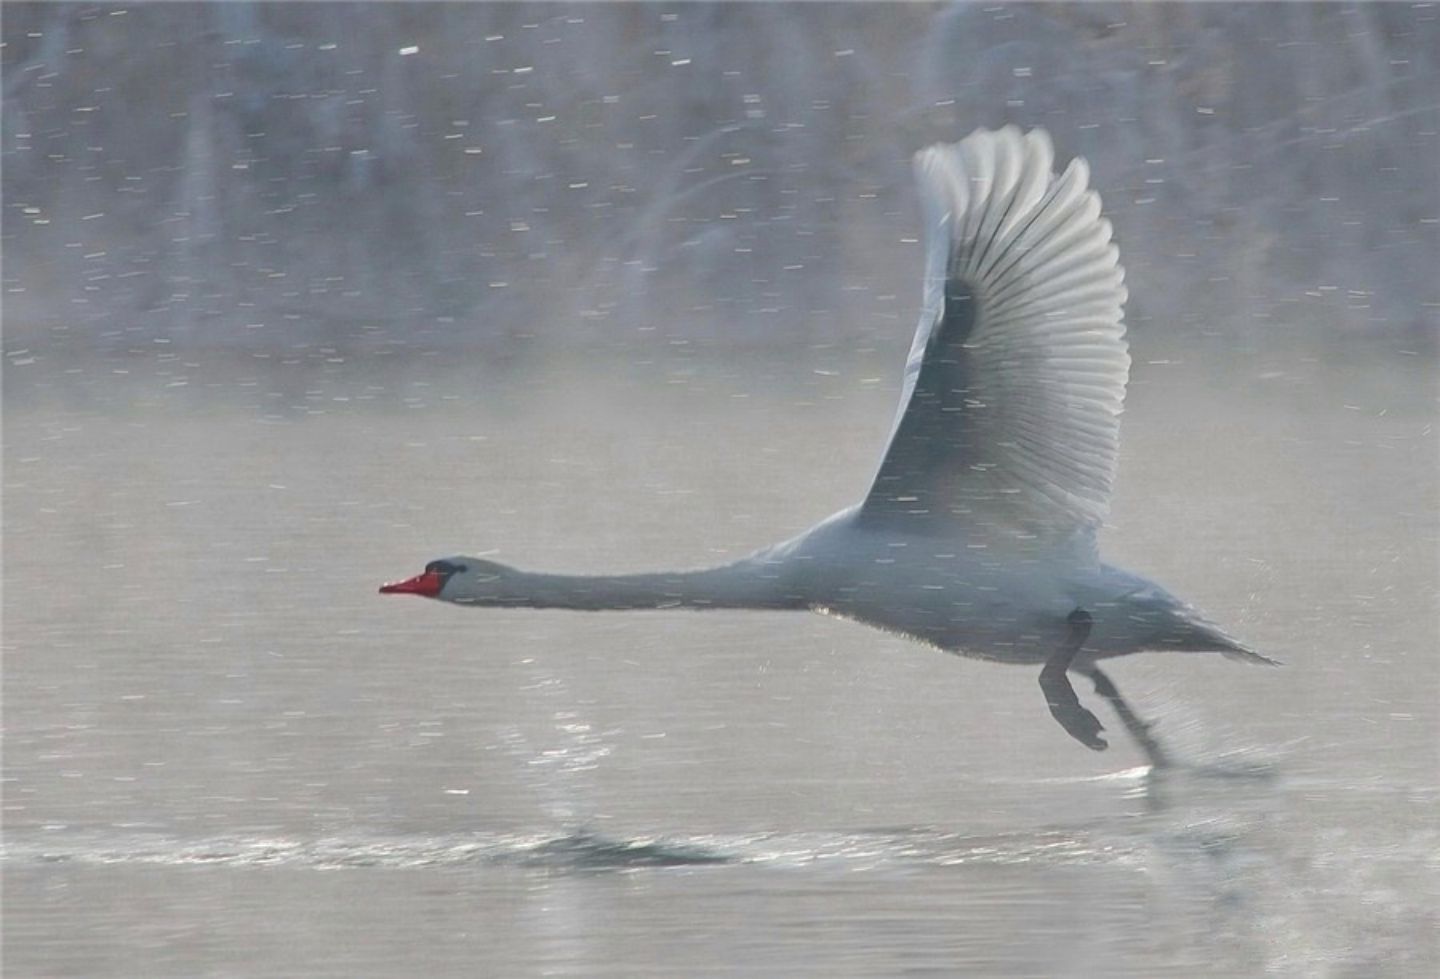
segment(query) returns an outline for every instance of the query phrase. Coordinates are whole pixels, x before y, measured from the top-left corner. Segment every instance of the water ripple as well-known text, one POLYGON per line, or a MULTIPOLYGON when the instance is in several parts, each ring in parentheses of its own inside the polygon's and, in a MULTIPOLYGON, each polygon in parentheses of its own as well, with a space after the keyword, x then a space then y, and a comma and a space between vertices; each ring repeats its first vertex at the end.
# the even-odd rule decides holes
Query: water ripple
POLYGON ((289 838, 269 836, 241 836, 190 840, 154 835, 46 834, 44 838, 10 838, 2 855, 10 863, 102 865, 133 864, 176 866, 343 868, 376 867, 391 869, 507 865, 564 872, 640 870, 650 868, 744 865, 784 867, 840 866, 851 870, 923 865, 1113 862, 1125 847, 1096 841, 1068 829, 976 838, 926 828, 875 831, 673 836, 626 838, 582 830, 557 834, 460 834, 441 836, 289 838))

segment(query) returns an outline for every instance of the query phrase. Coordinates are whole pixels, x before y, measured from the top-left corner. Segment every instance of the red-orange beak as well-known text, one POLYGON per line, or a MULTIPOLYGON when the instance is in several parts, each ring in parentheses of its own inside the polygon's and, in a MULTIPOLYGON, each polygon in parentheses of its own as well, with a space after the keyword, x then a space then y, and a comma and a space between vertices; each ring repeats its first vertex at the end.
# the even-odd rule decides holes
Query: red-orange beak
POLYGON ((434 598, 439 596, 444 584, 444 578, 436 571, 427 571, 421 574, 403 581, 382 585, 378 591, 383 594, 409 593, 434 598))

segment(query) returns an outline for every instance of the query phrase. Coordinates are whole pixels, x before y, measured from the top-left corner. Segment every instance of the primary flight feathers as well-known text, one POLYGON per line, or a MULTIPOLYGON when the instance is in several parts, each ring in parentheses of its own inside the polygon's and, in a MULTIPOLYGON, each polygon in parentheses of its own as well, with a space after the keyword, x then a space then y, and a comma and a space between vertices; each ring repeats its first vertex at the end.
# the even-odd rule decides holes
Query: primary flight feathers
POLYGON ((1129 364, 1122 318, 1126 293, 1109 222, 1101 217, 1099 196, 1087 188, 1088 166, 1078 158, 1056 176, 1050 139, 1041 129, 1024 134, 1011 127, 974 133, 959 143, 932 147, 916 155, 916 168, 926 212, 927 256, 923 314, 913 342, 893 436, 865 505, 866 516, 953 522, 1005 536, 1064 538, 1099 526, 1107 512, 1118 452, 1118 428, 1129 364))

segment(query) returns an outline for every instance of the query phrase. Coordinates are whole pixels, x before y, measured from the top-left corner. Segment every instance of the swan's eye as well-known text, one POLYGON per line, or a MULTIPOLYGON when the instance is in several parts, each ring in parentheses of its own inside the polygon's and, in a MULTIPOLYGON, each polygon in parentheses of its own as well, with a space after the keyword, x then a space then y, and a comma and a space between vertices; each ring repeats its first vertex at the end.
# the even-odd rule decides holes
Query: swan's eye
POLYGON ((453 566, 453 570, 457 573, 464 573, 469 570, 468 566, 464 564, 453 566))

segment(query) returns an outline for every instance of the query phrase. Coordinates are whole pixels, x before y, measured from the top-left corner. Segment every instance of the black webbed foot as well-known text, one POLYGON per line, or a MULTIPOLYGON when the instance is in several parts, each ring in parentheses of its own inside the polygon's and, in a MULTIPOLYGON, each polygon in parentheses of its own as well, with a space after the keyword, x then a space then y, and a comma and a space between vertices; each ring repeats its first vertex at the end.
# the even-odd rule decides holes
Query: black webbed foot
POLYGON ((1154 769, 1163 769, 1172 766, 1169 757, 1151 731, 1155 724, 1143 720, 1135 713, 1106 674, 1095 665, 1091 664, 1080 669, 1093 680, 1096 692, 1109 702, 1154 769))
MULTIPOLYGON (((1089 636, 1093 623, 1092 617, 1084 609, 1077 609, 1066 618, 1070 629, 1062 645, 1046 663, 1040 674, 1040 684, 1051 714, 1072 737, 1094 750, 1104 750, 1109 744, 1098 735, 1104 729, 1094 714, 1081 705, 1066 674, 1089 636)), ((1151 732, 1153 725, 1142 720, 1133 711, 1106 674, 1091 661, 1083 661, 1077 670, 1094 681, 1096 693, 1109 702, 1154 769, 1163 769, 1171 765, 1168 755, 1151 732)))
POLYGON ((1099 734, 1105 730, 1093 712, 1080 705, 1067 679, 1064 685, 1068 694, 1068 700, 1064 693, 1056 693, 1046 689, 1047 703, 1052 715, 1073 738, 1095 751, 1102 751, 1108 749, 1108 742, 1099 734))
POLYGON ((1093 750, 1105 750, 1109 743, 1099 735, 1105 729, 1093 713, 1081 705, 1067 675, 1070 665, 1088 637, 1093 621, 1088 612, 1078 609, 1068 617, 1069 632, 1063 645, 1047 662, 1040 675, 1039 681, 1051 714, 1071 736, 1093 750))

